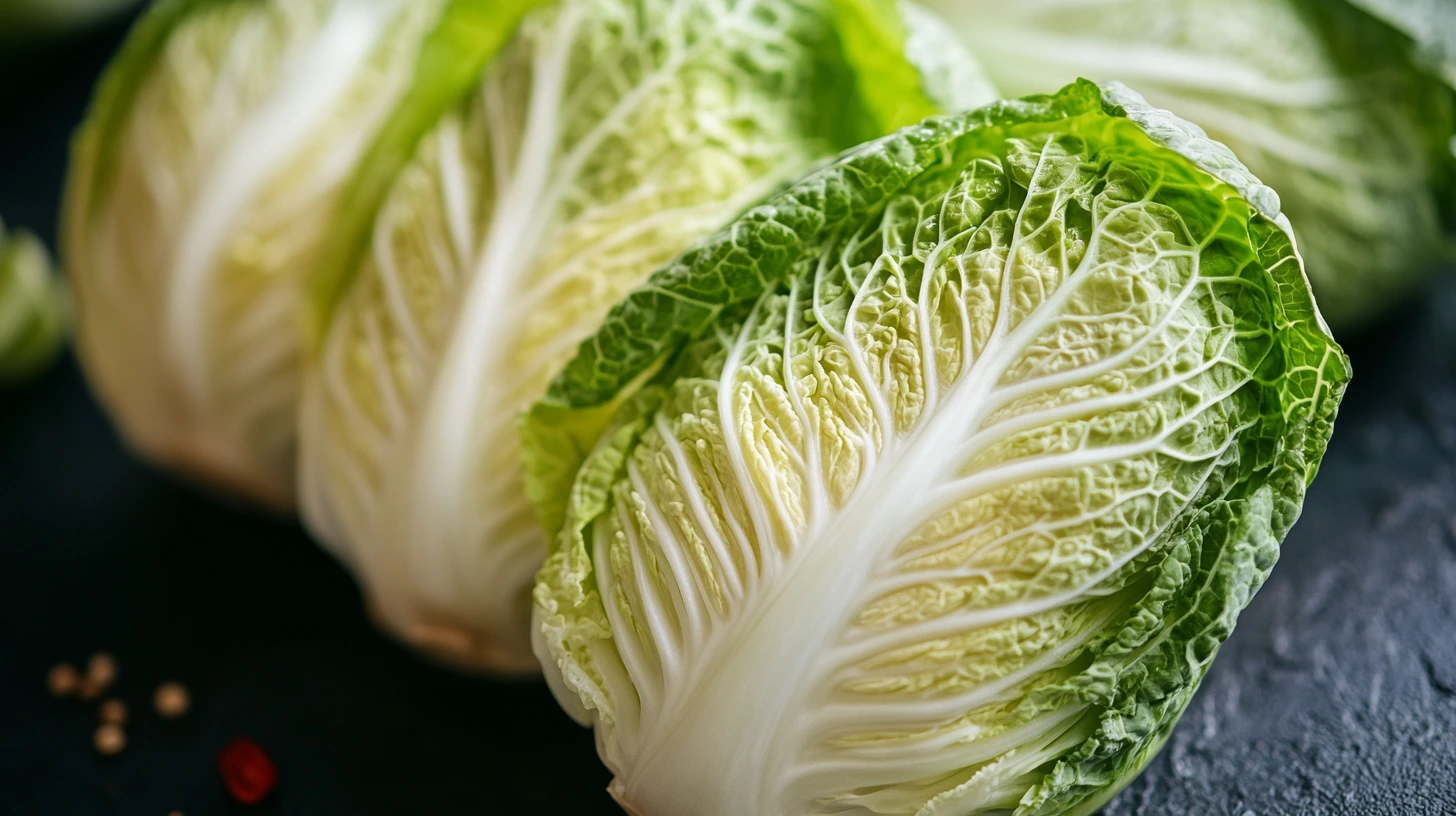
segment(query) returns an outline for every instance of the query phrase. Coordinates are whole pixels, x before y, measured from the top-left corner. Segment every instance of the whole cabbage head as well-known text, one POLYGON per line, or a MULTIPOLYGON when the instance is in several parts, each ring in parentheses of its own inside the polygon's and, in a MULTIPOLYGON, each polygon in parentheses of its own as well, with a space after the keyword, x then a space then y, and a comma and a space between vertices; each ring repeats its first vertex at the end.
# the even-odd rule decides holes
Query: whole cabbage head
POLYGON ((343 195, 384 124, 407 98, 419 106, 446 87, 455 63, 478 66, 510 32, 512 3, 465 0, 160 0, 139 22, 103 79, 87 120, 76 137, 63 221, 62 255, 78 296, 78 350, 92 385, 128 442, 147 457, 274 506, 292 505, 295 473, 296 421, 303 339, 303 284, 337 230, 343 195))
POLYGON ((637 816, 1090 814, 1139 772, 1166 739, 1244 607, 1270 571, 1321 459, 1349 370, 1318 313, 1278 199, 1221 144, 1122 86, 1080 82, 1057 92, 933 119, 862 147, 778 194, 673 261, 614 308, 529 415, 530 457, 555 457, 565 483, 538 485, 545 515, 563 522, 535 591, 541 655, 560 701, 594 726, 616 798, 637 816), (596 443, 582 460, 557 441, 592 426, 596 443))
POLYGON ((666 261, 819 161, 936 109, 984 101, 992 96, 951 36, 922 10, 861 0, 564 0, 533 11, 465 98, 431 128, 379 207, 372 229, 343 267, 321 274, 315 292, 323 341, 308 375, 302 414, 301 497, 307 525, 358 575, 376 619, 401 638, 458 665, 503 672, 537 670, 529 640, 530 588, 547 542, 525 491, 516 422, 610 306, 666 261), (907 61, 908 44, 926 45, 933 59, 907 61))
POLYGON ((1452 230, 1456 222, 1455 94, 1429 70, 1456 52, 1442 52, 1456 36, 1456 5, 1442 0, 1270 0, 1091 0, 1069 3, 1058 0, 932 0, 1006 94, 1043 93, 1081 76, 1127 82, 1153 103, 1198 124, 1227 145, 1281 197, 1281 208, 1297 231, 1301 252, 1324 314, 1339 328, 1357 326, 1397 303, 1453 256, 1452 230), (1430 36, 1430 46, 1416 51, 1412 39, 1355 6, 1386 10, 1385 19, 1409 21, 1412 32, 1430 36))

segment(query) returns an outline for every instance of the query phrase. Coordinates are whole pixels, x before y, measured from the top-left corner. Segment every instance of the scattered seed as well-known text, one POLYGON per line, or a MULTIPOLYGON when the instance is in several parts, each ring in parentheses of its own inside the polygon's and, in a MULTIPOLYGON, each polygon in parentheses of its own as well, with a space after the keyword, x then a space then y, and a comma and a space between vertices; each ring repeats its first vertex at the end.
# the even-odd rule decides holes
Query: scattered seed
POLYGON ((77 693, 81 680, 80 676, 76 668, 68 663, 60 663, 53 667, 47 675, 47 686, 52 695, 58 698, 68 697, 77 693))
POLYGON ((111 698, 102 703, 99 710, 99 715, 102 722, 118 725, 126 724, 128 711, 124 702, 115 698, 111 698))
POLYGON ((112 656, 105 652, 97 652, 88 661, 86 679, 104 691, 115 681, 118 671, 116 662, 112 656))
POLYGON ((176 682, 167 682, 158 687, 154 695, 154 706, 158 714, 165 719, 175 719, 184 715, 190 707, 190 695, 185 686, 176 682))
POLYGON ((109 756, 118 754, 126 745, 126 736, 124 731, 119 725, 112 723, 105 723, 96 730, 94 737, 94 747, 99 753, 109 756))

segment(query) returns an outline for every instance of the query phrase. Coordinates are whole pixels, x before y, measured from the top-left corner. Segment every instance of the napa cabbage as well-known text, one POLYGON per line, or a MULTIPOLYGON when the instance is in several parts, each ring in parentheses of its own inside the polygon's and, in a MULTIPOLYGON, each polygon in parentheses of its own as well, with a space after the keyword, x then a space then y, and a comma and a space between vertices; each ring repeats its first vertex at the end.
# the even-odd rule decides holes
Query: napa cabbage
POLYGON ((594 727, 616 799, 636 816, 1090 814, 1131 779, 1162 745, 1243 609, 1270 571, 1320 462, 1350 370, 1317 310, 1280 200, 1223 145, 1121 85, 1079 82, 1058 91, 928 120, 857 149, 764 202, 671 262, 615 306, 528 415, 526 439, 542 515, 561 529, 534 591, 540 655, 562 704, 594 727))
POLYGON ((661 265, 812 166, 841 150, 939 110, 983 103, 994 97, 964 51, 930 13, 875 0, 561 0, 533 11, 463 99, 432 125, 373 211, 366 238, 333 254, 342 264, 321 270, 312 289, 319 352, 307 371, 301 415, 301 499, 306 525, 358 576, 374 616, 390 633, 451 663, 499 672, 537 670, 530 644, 530 588, 548 545, 527 496, 516 421, 612 305, 661 265), (919 57, 908 44, 934 46, 919 57))
MULTIPOLYGON (((63 215, 62 256, 78 297, 78 351, 93 388, 131 446, 149 458, 273 506, 288 507, 294 501, 296 424, 304 342, 303 285, 342 229, 348 190, 398 108, 443 108, 459 70, 482 64, 513 29, 521 3, 452 0, 161 0, 141 19, 104 77, 75 143, 63 215)), ((375 161, 376 173, 388 173, 390 163, 375 161)))
POLYGON ((931 5, 948 19, 1003 92, 1012 95, 1044 92, 1081 76, 1126 82, 1159 106, 1195 122, 1235 150, 1248 167, 1276 191, 1299 236, 1301 252, 1323 311, 1338 328, 1360 326, 1397 304, 1453 257, 1452 229, 1456 222, 1456 125, 1450 81, 1456 78, 1456 6, 1444 0, 1178 0, 1097 0, 1069 3, 1058 0, 932 0, 931 5), (1408 35, 1381 20, 1402 24, 1408 35))

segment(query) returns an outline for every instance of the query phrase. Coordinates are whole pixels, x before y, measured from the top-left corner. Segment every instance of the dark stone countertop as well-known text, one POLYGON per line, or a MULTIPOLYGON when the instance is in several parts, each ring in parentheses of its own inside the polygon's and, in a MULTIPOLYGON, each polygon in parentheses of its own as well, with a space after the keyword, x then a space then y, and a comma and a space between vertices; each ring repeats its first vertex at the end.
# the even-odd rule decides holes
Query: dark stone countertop
MULTIPOLYGON (((91 400, 69 358, 26 392, 0 395, 0 744, 0 814, 203 814, 245 812, 227 802, 212 766, 214 754, 235 734, 251 735, 273 753, 281 771, 280 789, 258 814, 615 814, 589 734, 560 715, 544 686, 467 679, 423 664, 369 627, 349 577, 293 525, 221 506, 126 456, 91 400), (131 705, 130 745, 118 759, 99 759, 90 748, 94 713, 46 697, 44 674, 58 660, 82 661, 96 648, 114 652, 121 666, 118 691, 131 705), (150 690, 171 677, 191 686, 195 708, 179 723, 162 723, 149 713, 150 690)), ((1168 745, 1143 776, 1103 811, 1108 816, 1448 816, 1456 813, 1456 280, 1445 281, 1385 322, 1346 341, 1357 371, 1320 476, 1272 577, 1245 614, 1168 745)), ((6 66, 0 96, 0 215, 52 239, 68 135, 120 30, 115 25, 24 67, 6 66)))

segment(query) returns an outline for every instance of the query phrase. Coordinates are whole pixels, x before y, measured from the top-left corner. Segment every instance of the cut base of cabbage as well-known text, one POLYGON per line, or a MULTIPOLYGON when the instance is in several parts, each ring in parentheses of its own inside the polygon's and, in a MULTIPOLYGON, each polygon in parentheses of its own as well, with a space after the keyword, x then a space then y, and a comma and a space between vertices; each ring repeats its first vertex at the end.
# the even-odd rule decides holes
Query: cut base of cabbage
POLYGON ((371 603, 368 607, 371 619, 378 628, 435 662, 454 670, 506 678, 517 677, 534 677, 540 674, 540 666, 534 655, 525 655, 520 650, 500 647, 493 638, 481 636, 479 628, 469 622, 451 623, 443 620, 403 622, 398 614, 389 614, 371 603))

